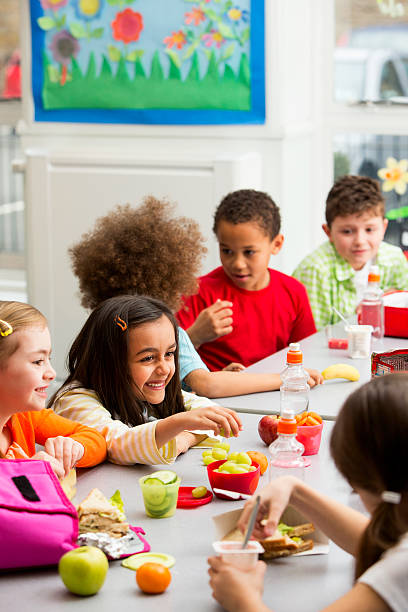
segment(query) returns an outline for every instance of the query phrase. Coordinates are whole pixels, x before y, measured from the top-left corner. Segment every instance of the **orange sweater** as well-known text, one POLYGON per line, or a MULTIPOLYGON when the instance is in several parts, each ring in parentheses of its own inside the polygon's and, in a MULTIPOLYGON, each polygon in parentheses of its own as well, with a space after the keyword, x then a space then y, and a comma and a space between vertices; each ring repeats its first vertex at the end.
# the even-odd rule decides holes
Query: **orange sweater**
POLYGON ((49 409, 14 414, 5 425, 11 430, 12 443, 16 443, 30 457, 36 453, 35 443, 43 445, 48 438, 59 436, 71 437, 83 445, 85 450, 82 459, 77 463, 77 467, 91 467, 103 461, 106 457, 106 442, 104 437, 94 429, 69 420, 56 414, 49 409))

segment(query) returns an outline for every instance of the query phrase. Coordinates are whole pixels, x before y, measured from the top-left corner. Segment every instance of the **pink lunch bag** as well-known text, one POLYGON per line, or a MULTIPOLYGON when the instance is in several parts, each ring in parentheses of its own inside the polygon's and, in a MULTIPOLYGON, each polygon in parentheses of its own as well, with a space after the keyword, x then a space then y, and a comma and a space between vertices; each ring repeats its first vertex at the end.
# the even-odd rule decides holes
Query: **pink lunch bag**
POLYGON ((76 541, 78 536, 78 519, 76 510, 64 493, 57 478, 48 462, 37 460, 15 459, 17 460, 0 459, 0 569, 7 569, 50 565, 57 564, 61 556, 68 551, 77 547, 76 541))

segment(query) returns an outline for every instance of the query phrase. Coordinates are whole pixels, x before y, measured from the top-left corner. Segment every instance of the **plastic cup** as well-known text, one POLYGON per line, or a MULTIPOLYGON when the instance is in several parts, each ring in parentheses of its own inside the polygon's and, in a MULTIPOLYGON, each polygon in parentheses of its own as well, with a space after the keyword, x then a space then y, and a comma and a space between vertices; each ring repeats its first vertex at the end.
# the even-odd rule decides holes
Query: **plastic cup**
POLYGON ((226 541, 221 541, 213 542, 213 548, 224 561, 233 565, 243 570, 248 570, 253 568, 257 563, 259 554, 264 552, 264 548, 258 541, 250 540, 245 549, 242 549, 242 542, 226 541))
POLYGON ((141 488, 146 512, 147 516, 154 518, 165 518, 173 516, 176 510, 179 488, 181 481, 180 477, 178 475, 175 482, 167 484, 146 484, 145 481, 152 478, 150 474, 139 479, 139 483, 141 488))
POLYGON ((371 354, 371 337, 373 329, 372 325, 350 325, 348 328, 348 355, 352 358, 368 358, 371 354))
POLYGON ((318 453, 320 446, 321 439, 323 426, 323 422, 322 424, 307 426, 308 425, 298 426, 297 429, 296 439, 304 445, 304 451, 303 455, 314 455, 318 453))
POLYGON ((325 329, 325 335, 328 348, 333 349, 340 349, 347 350, 348 346, 348 339, 347 339, 344 325, 341 321, 341 323, 331 324, 327 325, 325 329))

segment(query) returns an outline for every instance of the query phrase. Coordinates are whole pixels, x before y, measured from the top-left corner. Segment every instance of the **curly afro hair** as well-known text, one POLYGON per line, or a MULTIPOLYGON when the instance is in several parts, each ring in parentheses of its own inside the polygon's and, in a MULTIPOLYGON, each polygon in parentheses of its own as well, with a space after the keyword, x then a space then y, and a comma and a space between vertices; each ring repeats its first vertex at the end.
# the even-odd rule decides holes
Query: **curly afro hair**
POLYGON ((378 181, 369 177, 356 175, 346 175, 339 178, 334 184, 328 194, 326 202, 326 210, 325 212, 327 225, 330 227, 336 217, 343 217, 352 214, 360 215, 366 212, 370 212, 374 216, 380 215, 384 217, 385 209, 385 201, 378 181))
POLYGON ((102 301, 108 298, 125 294, 137 294, 146 295, 163 301, 175 311, 180 307, 181 296, 195 294, 198 288, 196 277, 199 273, 202 259, 207 250, 197 222, 185 217, 171 217, 176 205, 149 195, 138 208, 133 208, 129 205, 118 206, 108 214, 97 219, 94 229, 84 234, 79 242, 73 245, 69 250, 74 273, 78 277, 81 296, 81 304, 86 308, 93 308, 102 301))
POLYGON ((220 221, 224 220, 235 225, 248 222, 254 222, 258 224, 267 236, 272 240, 277 236, 280 230, 281 221, 279 208, 267 193, 250 189, 242 189, 230 193, 225 196, 220 203, 215 212, 214 217, 213 231, 216 235, 220 221))

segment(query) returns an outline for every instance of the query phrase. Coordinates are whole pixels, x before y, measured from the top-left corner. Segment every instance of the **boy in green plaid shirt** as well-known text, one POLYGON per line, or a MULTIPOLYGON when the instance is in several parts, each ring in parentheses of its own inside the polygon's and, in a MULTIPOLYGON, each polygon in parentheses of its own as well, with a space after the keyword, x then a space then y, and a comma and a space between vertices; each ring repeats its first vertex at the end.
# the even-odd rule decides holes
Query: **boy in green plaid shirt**
POLYGON ((343 176, 335 182, 326 199, 326 222, 322 227, 329 240, 303 259, 292 275, 304 284, 307 290, 316 326, 320 329, 339 320, 333 311, 333 306, 347 317, 354 314, 357 306, 360 302, 367 284, 369 267, 373 264, 379 265, 380 275, 380 285, 383 290, 394 289, 408 290, 408 262, 400 248, 382 241, 388 222, 384 217, 385 205, 378 181, 362 176, 343 176))

